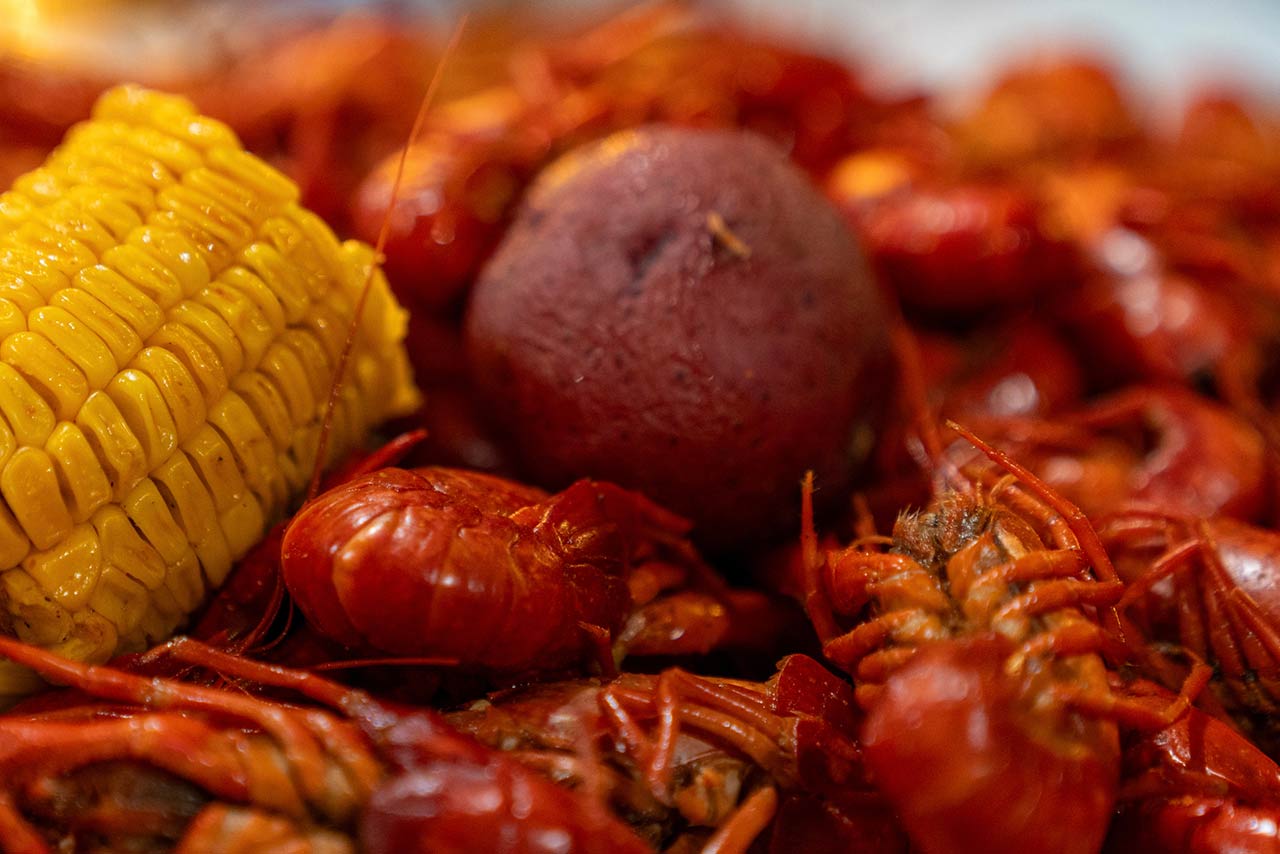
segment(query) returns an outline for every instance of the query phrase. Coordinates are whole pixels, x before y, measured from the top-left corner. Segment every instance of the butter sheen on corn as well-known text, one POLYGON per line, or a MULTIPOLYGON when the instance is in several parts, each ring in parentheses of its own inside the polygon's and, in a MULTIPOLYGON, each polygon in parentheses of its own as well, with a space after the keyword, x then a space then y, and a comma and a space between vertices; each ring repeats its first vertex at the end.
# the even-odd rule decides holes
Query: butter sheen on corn
MULTIPOLYGON (((321 419, 356 301, 374 261, 372 249, 356 241, 340 243, 321 220, 298 205, 294 183, 243 149, 229 127, 199 115, 186 99, 126 86, 104 93, 89 120, 73 128, 43 166, 19 178, 0 198, 0 630, 79 660, 99 662, 118 652, 141 649, 169 636, 305 488, 314 464, 321 419)), ((415 406, 416 396, 402 344, 407 320, 376 269, 332 427, 330 460, 358 445, 372 425, 415 406)), ((0 696, 23 694, 40 683, 23 669, 0 666, 0 696)))

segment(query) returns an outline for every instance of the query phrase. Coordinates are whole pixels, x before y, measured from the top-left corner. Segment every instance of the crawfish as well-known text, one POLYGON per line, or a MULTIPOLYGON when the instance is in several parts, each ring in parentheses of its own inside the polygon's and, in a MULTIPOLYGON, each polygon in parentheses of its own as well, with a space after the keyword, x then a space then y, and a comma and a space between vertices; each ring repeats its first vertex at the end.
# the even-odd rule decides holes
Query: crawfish
MULTIPOLYGON (((1122 608, 1132 609, 1144 631, 1156 640, 1176 644, 1215 667, 1214 693, 1223 708, 1273 755, 1280 746, 1280 730, 1274 720, 1280 709, 1280 564, 1280 533, 1222 517, 1201 520, 1157 511, 1143 512, 1135 510, 1108 518, 1100 531, 1130 584, 1119 603, 1122 608)), ((1155 660, 1156 676, 1168 683, 1177 679, 1180 670, 1163 660, 1155 660)))
MULTIPOLYGON (((31 668, 48 681, 76 686, 81 692, 133 708, 111 709, 82 705, 28 717, 13 713, 0 719, 0 764, 5 782, 0 794, 0 847, 7 851, 40 854, 52 849, 23 815, 23 810, 47 800, 67 777, 97 764, 146 764, 199 789, 207 797, 269 810, 303 823, 336 828, 353 827, 360 810, 384 776, 383 767, 354 726, 323 710, 293 708, 232 692, 161 679, 147 679, 108 667, 84 665, 0 636, 0 655, 31 668)), ((138 828, 119 828, 133 835, 138 828)))
MULTIPOLYGON (((1232 727, 1192 707, 1186 714, 1164 728, 1125 736, 1123 770, 1118 813, 1108 836, 1105 852, 1158 850, 1174 854, 1223 854, 1234 851, 1276 850, 1280 845, 1280 767, 1232 727)), ((1168 703, 1173 695, 1159 686, 1141 679, 1125 685, 1113 677, 1114 688, 1155 710, 1168 703)))
MULTIPOLYGON (((158 766, 196 785, 218 801, 270 811, 293 820, 305 838, 335 841, 332 835, 315 832, 326 827, 355 832, 365 852, 459 851, 543 852, 573 850, 640 854, 649 848, 591 799, 555 785, 508 758, 453 730, 438 713, 424 709, 399 712, 365 694, 306 672, 258 663, 180 638, 152 653, 261 686, 294 690, 336 711, 286 705, 238 691, 208 688, 163 678, 145 678, 107 666, 87 666, 0 636, 0 655, 32 669, 48 681, 71 685, 95 697, 138 706, 141 710, 96 720, 93 707, 71 707, 48 720, 8 717, 0 720, 14 737, 3 752, 6 786, 0 793, 0 843, 7 852, 46 854, 52 850, 22 814, 23 796, 31 786, 92 762, 126 760, 158 766), (266 737, 270 750, 255 749, 253 739, 266 737)), ((192 850, 212 836, 225 851, 240 844, 214 814, 193 826, 192 850)), ((255 820, 239 828, 252 835, 262 831, 255 820)))
POLYGON ((1134 387, 1125 389, 1050 420, 991 419, 979 423, 1001 432, 1043 479, 1094 518, 1133 505, 1153 505, 1196 516, 1226 515, 1253 521, 1265 515, 1270 499, 1265 442, 1253 425, 1232 410, 1180 387, 1134 387))
POLYGON ((608 649, 615 640, 621 652, 705 652, 727 630, 728 612, 715 595, 685 590, 661 598, 658 594, 692 579, 715 591, 720 585, 685 538, 689 523, 635 493, 607 483, 583 480, 554 495, 493 475, 435 467, 408 470, 389 468, 345 483, 304 506, 285 530, 281 552, 282 577, 293 599, 318 632, 345 645, 392 655, 447 658, 489 672, 551 671, 575 666, 594 654, 604 670, 613 668, 608 649))
MULTIPOLYGON (((1102 654, 1109 640, 1092 613, 1115 605, 1124 588, 1085 515, 1012 459, 953 424, 955 429, 1010 475, 991 486, 953 474, 954 488, 940 488, 924 511, 900 516, 892 538, 874 536, 819 557, 806 488, 806 602, 829 659, 855 677, 858 699, 870 713, 863 734, 868 765, 903 819, 914 842, 927 852, 1044 849, 1087 852, 1099 850, 1110 816, 1119 773, 1118 719, 1160 726, 1190 704, 1187 695, 1160 713, 1117 696, 1110 691, 1102 654), (1032 757, 1020 774, 1016 760, 1032 757), (854 621, 846 631, 839 617, 854 621)), ((1186 692, 1197 692, 1208 674, 1198 669, 1186 692)))
POLYGON ((450 723, 570 786, 603 788, 615 810, 647 838, 667 848, 674 833, 681 845, 714 827, 761 828, 773 814, 780 793, 788 814, 804 803, 818 804, 853 823, 877 842, 874 851, 902 851, 906 841, 867 782, 854 734, 859 716, 850 687, 806 655, 784 657, 775 675, 766 683, 702 677, 673 668, 656 676, 624 674, 605 686, 593 680, 553 683, 499 695, 448 716, 450 723))

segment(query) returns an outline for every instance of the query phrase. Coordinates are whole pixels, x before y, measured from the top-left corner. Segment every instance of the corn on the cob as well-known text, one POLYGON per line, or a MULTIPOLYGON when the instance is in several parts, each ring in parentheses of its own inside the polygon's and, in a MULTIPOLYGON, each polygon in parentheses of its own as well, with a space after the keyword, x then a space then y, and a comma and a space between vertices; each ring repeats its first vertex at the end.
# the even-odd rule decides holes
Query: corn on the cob
MULTIPOLYGON (((360 242, 339 243, 325 224, 297 204, 297 190, 288 179, 242 149, 230 128, 201 116, 183 99, 123 86, 101 96, 92 119, 76 127, 42 167, 18 179, 0 203, 0 629, 82 660, 100 661, 119 651, 140 648, 168 636, 306 485, 316 452, 319 426, 353 308, 374 255, 360 242)), ((402 346, 406 320, 376 272, 333 425, 331 456, 352 448, 376 422, 413 406, 415 396, 402 346)), ((32 679, 16 668, 0 671, 0 695, 29 691, 32 679)))

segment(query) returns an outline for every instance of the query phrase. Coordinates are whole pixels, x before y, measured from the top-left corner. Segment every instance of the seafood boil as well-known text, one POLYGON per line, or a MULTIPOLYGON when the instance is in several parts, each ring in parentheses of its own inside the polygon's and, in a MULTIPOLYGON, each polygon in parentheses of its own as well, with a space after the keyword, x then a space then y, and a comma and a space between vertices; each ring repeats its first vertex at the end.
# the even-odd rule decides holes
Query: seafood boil
POLYGON ((71 852, 560 852, 961 854, 1280 851, 1280 107, 1225 88, 1192 94, 1175 126, 1156 123, 1103 58, 1059 54, 1010 65, 975 103, 957 109, 940 91, 889 95, 867 73, 673 3, 651 3, 572 34, 483 20, 438 33, 382 11, 284 26, 218 64, 135 77, 0 51, 0 852, 71 852))

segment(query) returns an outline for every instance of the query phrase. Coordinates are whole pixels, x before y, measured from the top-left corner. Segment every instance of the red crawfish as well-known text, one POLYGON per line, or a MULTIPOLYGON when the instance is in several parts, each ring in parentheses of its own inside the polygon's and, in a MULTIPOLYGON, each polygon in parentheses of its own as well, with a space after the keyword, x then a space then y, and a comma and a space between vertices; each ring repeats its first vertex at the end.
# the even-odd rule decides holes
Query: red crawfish
POLYGON ((604 791, 616 811, 647 838, 665 849, 732 826, 760 830, 769 822, 780 802, 787 814, 812 801, 861 829, 864 851, 905 851, 905 838, 866 779, 854 734, 859 716, 850 687, 806 655, 784 657, 775 675, 766 683, 696 676, 674 668, 655 675, 624 674, 605 686, 591 680, 555 683, 498 695, 448 716, 450 723, 570 786, 593 786, 604 791))
POLYGON ((685 538, 689 524, 637 494, 608 483, 583 480, 554 495, 493 475, 436 467, 408 469, 387 468, 342 484, 305 505, 286 528, 281 553, 283 579, 292 597, 314 628, 340 644, 385 655, 444 658, 469 668, 508 672, 563 670, 593 659, 612 669, 611 644, 618 654, 706 652, 727 629, 728 612, 715 593, 680 589, 692 581, 713 592, 721 585, 685 538))
MULTIPOLYGON (((1114 606, 1124 588, 1085 515, 1023 467, 957 425, 950 425, 1009 474, 988 487, 987 478, 953 475, 953 487, 939 487, 926 509, 899 518, 892 538, 871 536, 820 557, 806 493, 805 540, 808 608, 829 659, 855 677, 858 699, 869 711, 862 737, 869 767, 902 819, 913 842, 927 852, 1047 850, 1096 853, 1107 828, 1119 775, 1118 719, 1161 726, 1189 704, 1187 695, 1159 713, 1113 694, 1101 652, 1110 642, 1092 613, 1114 606)), ((1186 694, 1199 690, 1209 674, 1198 668, 1186 694)), ((1113 611, 1107 621, 1119 629, 1113 611)))
MULTIPOLYGON (((15 710, 0 718, 0 766, 4 782, 0 792, 0 849, 17 854, 46 854, 77 839, 76 826, 36 828, 25 814, 68 785, 75 787, 78 775, 89 769, 117 764, 144 765, 166 773, 172 808, 181 811, 194 786, 198 802, 209 799, 268 810, 302 825, 349 830, 384 776, 384 768, 357 727, 323 710, 293 708, 230 691, 201 687, 163 679, 148 679, 104 666, 87 666, 0 636, 0 655, 31 668, 49 682, 73 686, 91 697, 122 705, 105 708, 98 703, 27 715, 15 710)), ((133 826, 79 828, 90 838, 111 828, 127 839, 148 835, 136 822, 133 826)), ((147 776, 132 773, 119 778, 135 789, 147 776)), ((85 809, 72 818, 83 822, 85 809)))
MULTIPOLYGON (((1118 811, 1103 849, 1110 854, 1134 851, 1161 851, 1170 854, 1221 854, 1280 850, 1280 767, 1235 729, 1195 708, 1164 728, 1125 734, 1123 754, 1123 774, 1118 811)), ((1124 684, 1113 678, 1114 689, 1157 711, 1174 699, 1169 691, 1143 679, 1124 684)))
MULTIPOLYGON (((1100 531, 1129 586, 1120 602, 1153 640, 1177 645, 1215 667, 1214 694, 1223 707, 1269 752, 1280 748, 1280 731, 1275 722, 1280 710, 1280 533, 1226 518, 1199 519, 1158 512, 1131 511, 1105 520, 1100 531)), ((1179 669, 1165 665, 1158 674, 1167 683, 1178 678, 1179 669)))
POLYGON ((1225 407, 1180 387, 1138 387, 1118 392, 1052 419, 976 419, 987 431, 996 431, 1042 479, 1093 518, 1136 505, 1157 507, 1173 512, 1205 517, 1220 514, 1252 521, 1266 515, 1270 501, 1266 443, 1249 421, 1225 407))
MULTIPOLYGON (((70 685, 91 696, 134 707, 99 715, 100 707, 71 707, 43 717, 0 717, 0 756, 5 782, 0 792, 0 847, 15 854, 51 854, 53 848, 22 813, 26 798, 49 780, 92 763, 120 761, 149 764, 195 785, 215 801, 268 811, 291 820, 300 834, 314 839, 318 828, 353 834, 366 854, 484 851, 525 854, 573 851, 641 854, 650 848, 590 797, 559 787, 511 759, 452 729, 439 714, 426 709, 396 710, 365 694, 303 671, 261 664, 181 638, 151 653, 211 670, 250 685, 295 691, 334 711, 284 704, 234 690, 208 688, 163 678, 146 678, 106 666, 90 666, 60 658, 55 654, 0 636, 0 655, 31 668, 49 682, 70 685)), ((227 830, 199 823, 189 830, 208 836, 227 830)), ((221 850, 232 850, 243 841, 223 836, 221 850)), ((253 839, 255 821, 241 827, 253 839)))

